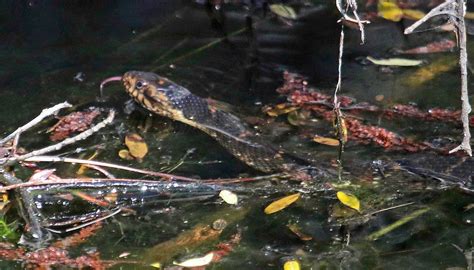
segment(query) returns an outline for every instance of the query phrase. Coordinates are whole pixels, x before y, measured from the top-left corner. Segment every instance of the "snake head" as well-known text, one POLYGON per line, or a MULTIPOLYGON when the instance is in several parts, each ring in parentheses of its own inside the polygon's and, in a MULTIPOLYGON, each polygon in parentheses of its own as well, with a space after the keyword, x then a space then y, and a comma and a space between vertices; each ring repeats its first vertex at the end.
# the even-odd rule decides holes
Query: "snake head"
POLYGON ((176 108, 176 104, 181 98, 190 94, 188 90, 180 86, 169 80, 154 73, 138 71, 128 71, 122 77, 122 81, 127 91, 136 101, 147 109, 156 113, 167 116, 175 112, 176 108))

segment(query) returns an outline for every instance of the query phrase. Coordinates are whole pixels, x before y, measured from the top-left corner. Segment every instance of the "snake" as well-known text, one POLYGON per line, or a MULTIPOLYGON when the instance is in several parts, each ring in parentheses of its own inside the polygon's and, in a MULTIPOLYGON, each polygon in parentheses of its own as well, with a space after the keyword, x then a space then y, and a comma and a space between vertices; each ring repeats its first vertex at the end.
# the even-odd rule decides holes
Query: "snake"
MULTIPOLYGON (((264 141, 236 116, 228 111, 222 110, 211 103, 206 99, 193 94, 186 88, 166 78, 150 72, 136 71, 128 71, 122 76, 117 76, 106 79, 101 84, 101 93, 106 84, 113 81, 121 81, 127 93, 139 104, 151 112, 183 123, 198 129, 212 137, 229 152, 238 159, 254 169, 267 173, 287 173, 301 180, 312 179, 318 176, 327 175, 328 171, 314 166, 309 161, 289 153, 264 141)), ((410 173, 438 180, 446 185, 457 186, 474 193, 473 170, 474 162, 473 158, 461 159, 454 157, 438 157, 430 155, 425 155, 414 160, 405 159, 392 163, 389 167, 401 169, 410 173)))
POLYGON ((105 84, 114 81, 122 81, 126 91, 138 104, 155 114, 166 117, 193 127, 207 134, 213 138, 229 152, 238 159, 254 169, 267 173, 301 171, 310 167, 310 162, 288 153, 265 142, 235 115, 210 104, 208 100, 193 94, 186 88, 166 78, 150 72, 136 71, 128 71, 122 76, 117 76, 104 80, 101 84, 101 92, 105 84))

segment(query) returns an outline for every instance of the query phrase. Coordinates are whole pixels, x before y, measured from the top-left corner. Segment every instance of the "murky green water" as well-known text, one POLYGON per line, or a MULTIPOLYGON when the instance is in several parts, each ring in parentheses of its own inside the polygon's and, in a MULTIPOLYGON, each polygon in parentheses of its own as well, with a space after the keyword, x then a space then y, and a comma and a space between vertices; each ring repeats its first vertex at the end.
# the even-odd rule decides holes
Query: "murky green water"
MULTIPOLYGON (((38 114, 41 109, 65 101, 82 106, 92 104, 116 108, 119 113, 113 125, 68 150, 83 147, 89 150, 73 157, 89 157, 98 145, 102 150, 96 159, 151 170, 162 170, 173 166, 191 149, 195 149, 173 173, 206 179, 260 174, 241 163, 205 134, 170 120, 139 111, 127 116, 122 110, 128 97, 120 85, 106 87, 107 103, 97 103, 99 84, 103 79, 132 70, 154 71, 184 86, 197 95, 227 102, 239 116, 267 117, 261 112, 262 105, 282 102, 275 90, 281 83, 284 69, 308 76, 309 83, 330 94, 335 84, 338 34, 337 17, 333 8, 316 3, 300 7, 301 18, 290 25, 270 15, 264 16, 259 10, 253 15, 254 35, 239 34, 206 49, 202 47, 221 37, 223 32, 232 33, 245 27, 247 10, 239 5, 227 5, 222 13, 209 13, 203 5, 182 1, 122 1, 53 3, 9 1, 0 8, 0 24, 2 43, 0 47, 0 99, 2 134, 6 134, 38 114), (142 163, 121 160, 116 153, 123 148, 123 136, 130 132, 140 132, 151 150, 142 163), (74 79, 80 72, 82 80, 74 79), (216 21, 225 22, 220 28, 216 21)), ((453 188, 444 189, 434 180, 428 180, 398 172, 390 172, 382 179, 368 180, 370 161, 379 159, 424 161, 424 154, 414 156, 385 151, 372 146, 349 145, 344 156, 347 168, 343 178, 353 184, 335 188, 353 192, 362 202, 362 215, 344 209, 337 200, 334 190, 328 190, 324 183, 342 184, 334 177, 306 186, 290 182, 274 183, 253 183, 232 186, 240 199, 239 207, 227 206, 216 196, 188 201, 174 201, 167 196, 130 190, 137 214, 133 215, 117 215, 105 221, 103 228, 86 242, 70 251, 73 257, 96 249, 104 260, 134 261, 114 265, 111 269, 150 269, 149 263, 159 261, 169 265, 173 260, 202 255, 240 231, 242 239, 227 256, 205 269, 281 269, 284 261, 294 258, 300 261, 303 269, 446 269, 450 267, 467 267, 467 261, 454 245, 466 250, 473 249, 474 197, 453 188), (227 219, 229 224, 219 237, 196 248, 183 247, 174 254, 169 247, 158 251, 151 248, 165 241, 174 241, 185 232, 220 218, 227 219), (302 198, 294 205, 274 215, 264 215, 263 208, 275 199, 296 191, 302 191, 302 198), (371 234, 425 207, 429 211, 376 240, 366 240, 371 234), (288 229, 288 224, 295 224, 313 240, 303 241, 288 229), (373 215, 366 215, 380 209, 410 203, 411 205, 373 215), (123 252, 131 253, 127 258, 118 259, 123 252)), ((358 47, 357 31, 349 31, 342 93, 382 106, 413 102, 424 108, 436 107, 459 108, 459 77, 456 67, 415 88, 404 84, 417 68, 394 69, 392 73, 384 73, 374 66, 361 65, 358 56, 383 55, 394 45, 407 46, 421 44, 433 36, 423 33, 408 37, 401 36, 403 29, 399 24, 374 25, 368 32, 368 47, 358 47), (377 95, 384 95, 384 101, 375 101, 377 95), (390 36, 391 42, 377 42, 390 36)), ((325 166, 338 155, 333 148, 316 144, 301 136, 301 130, 287 124, 284 118, 279 118, 269 135, 275 142, 325 166), (278 129, 289 130, 282 135, 270 135, 282 133, 278 129)), ((438 137, 460 139, 460 128, 438 123, 380 119, 379 124, 404 135, 431 141, 438 137)), ((49 143, 44 133, 53 121, 22 136, 20 145, 30 150, 49 143)), ((78 166, 44 165, 50 168, 58 168, 58 175, 74 178, 78 166)), ((421 57, 430 64, 440 59, 456 59, 455 52, 421 57)), ((176 194, 170 197, 216 194, 210 189, 176 194)), ((4 261, 0 265, 1 269, 22 269, 24 264, 4 261)), ((131 177, 131 174, 114 172, 117 177, 131 177)), ((80 204, 74 211, 81 212, 85 207, 80 204)))

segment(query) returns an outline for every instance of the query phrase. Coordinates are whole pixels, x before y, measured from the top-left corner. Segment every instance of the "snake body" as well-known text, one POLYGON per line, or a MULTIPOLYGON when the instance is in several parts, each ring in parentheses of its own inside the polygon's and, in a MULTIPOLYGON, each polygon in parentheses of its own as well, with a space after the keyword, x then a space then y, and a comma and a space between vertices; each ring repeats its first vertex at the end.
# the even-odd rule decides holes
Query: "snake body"
POLYGON ((264 143, 241 122, 239 118, 228 112, 221 110, 210 104, 207 100, 193 94, 185 88, 165 78, 153 73, 137 71, 129 71, 121 77, 126 90, 133 99, 148 110, 159 115, 187 124, 204 132, 212 137, 238 159, 253 168, 267 173, 274 172, 289 171, 309 165, 305 161, 287 154, 282 151, 264 143))

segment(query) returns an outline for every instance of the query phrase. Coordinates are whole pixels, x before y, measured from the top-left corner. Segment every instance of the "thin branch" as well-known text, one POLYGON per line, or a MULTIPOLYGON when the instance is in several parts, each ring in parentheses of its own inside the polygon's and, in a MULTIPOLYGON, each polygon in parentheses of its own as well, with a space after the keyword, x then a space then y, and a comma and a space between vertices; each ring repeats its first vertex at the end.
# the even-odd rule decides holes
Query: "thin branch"
POLYGON ((341 15, 343 16, 342 20, 348 21, 353 23, 357 23, 359 27, 359 29, 361 33, 361 44, 365 44, 365 35, 364 24, 368 24, 371 22, 367 20, 361 20, 358 14, 357 9, 358 9, 357 2, 354 0, 345 0, 345 8, 343 3, 341 2, 344 0, 336 0, 336 6, 341 15), (348 9, 350 8, 352 12, 354 17, 349 16, 347 13, 346 9, 348 9))
POLYGON ((103 167, 105 167, 134 172, 147 175, 160 177, 164 178, 168 180, 176 180, 192 182, 198 182, 203 180, 180 176, 164 173, 133 168, 133 167, 124 166, 111 163, 80 159, 63 157, 53 156, 36 156, 25 159, 25 161, 32 162, 60 162, 81 164, 92 165, 103 167))
POLYGON ((115 116, 115 111, 110 109, 108 117, 101 122, 97 124, 89 129, 73 137, 65 139, 59 143, 37 150, 28 153, 20 156, 11 157, 11 158, 0 159, 0 164, 4 164, 4 166, 10 165, 16 162, 26 160, 32 157, 42 155, 50 152, 57 151, 68 145, 72 144, 78 141, 83 140, 87 138, 101 129, 112 122, 115 116))
POLYGON ((245 182, 250 182, 287 176, 287 175, 283 173, 243 178, 233 178, 211 179, 199 179, 165 173, 146 170, 139 169, 135 168, 111 163, 90 160, 53 156, 37 156, 26 159, 25 161, 30 162, 60 162, 81 164, 118 169, 147 175, 152 176, 160 177, 170 181, 174 180, 178 181, 191 182, 195 182, 211 184, 227 184, 245 182))
POLYGON ((448 0, 434 8, 429 12, 422 18, 414 23, 409 27, 405 29, 404 34, 409 34, 413 33, 416 29, 427 21, 436 16, 443 15, 457 17, 457 15, 455 11, 456 0, 448 0))
POLYGON ((25 131, 41 122, 43 119, 47 117, 55 114, 60 110, 64 108, 68 108, 73 106, 67 102, 63 102, 52 107, 45 109, 43 109, 41 113, 36 117, 26 124, 18 128, 12 133, 6 137, 1 140, 0 141, 0 145, 3 145, 25 131))
POLYGON ((461 73, 461 99, 462 103, 461 118, 463 125, 463 138, 461 144, 448 153, 453 153, 459 151, 464 151, 470 156, 472 156, 472 151, 470 143, 471 137, 469 123, 469 115, 472 109, 469 102, 468 85, 468 81, 467 74, 468 76, 467 63, 468 59, 467 52, 467 37, 464 17, 466 12, 466 5, 464 0, 446 0, 446 1, 433 9, 422 18, 409 27, 404 30, 405 34, 410 34, 421 25, 433 17, 441 15, 448 15, 456 27, 456 33, 459 39, 459 45, 460 51, 459 62, 461 73))

